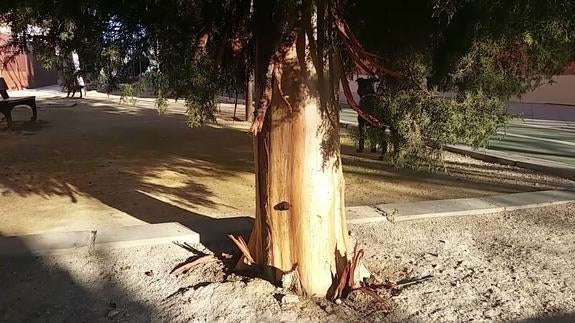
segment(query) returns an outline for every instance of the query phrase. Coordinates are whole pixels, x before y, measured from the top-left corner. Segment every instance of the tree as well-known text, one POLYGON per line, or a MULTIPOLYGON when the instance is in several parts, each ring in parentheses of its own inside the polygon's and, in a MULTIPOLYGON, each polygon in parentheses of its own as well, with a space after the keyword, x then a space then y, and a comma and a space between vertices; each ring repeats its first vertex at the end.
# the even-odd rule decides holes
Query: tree
MULTIPOLYGON (((139 1, 121 2, 103 1, 86 1, 81 17, 91 17, 80 22, 64 8, 51 9, 45 14, 46 6, 36 3, 16 2, 3 7, 1 18, 26 37, 17 37, 14 42, 35 38, 29 32, 28 24, 45 26, 56 45, 63 41, 53 21, 72 21, 75 32, 99 26, 105 36, 113 26, 128 30, 114 41, 123 44, 136 29, 144 31, 139 43, 155 49, 159 62, 159 74, 182 83, 167 81, 163 87, 184 93, 192 126, 212 117, 215 95, 227 82, 217 75, 244 75, 254 65, 257 105, 253 126, 257 192, 255 225, 247 245, 238 240, 244 254, 241 263, 260 269, 272 281, 278 283, 288 274, 298 273, 296 283, 302 292, 312 295, 339 297, 345 286, 355 286, 357 260, 361 253, 350 246, 346 222, 339 135, 339 85, 343 88, 350 106, 375 126, 396 125, 403 140, 404 161, 412 163, 446 143, 459 140, 480 145, 504 123, 505 117, 502 101, 510 95, 521 94, 557 72, 575 57, 575 3, 556 0, 467 0, 463 1, 447 0, 380 2, 365 0, 313 0, 139 1), (378 92, 384 104, 375 116, 363 112, 352 99, 347 77, 359 67, 382 80, 378 92), (436 88, 454 92, 453 98, 439 98, 433 93, 436 88)), ((96 37, 104 45, 107 37, 96 37)), ((71 39, 82 39, 80 32, 71 39)))
MULTIPOLYGON (((407 78, 383 78, 378 90, 381 101, 377 115, 398 128, 402 146, 395 162, 412 167, 437 165, 442 154, 441 148, 447 144, 464 143, 477 147, 487 146, 488 138, 507 123, 505 102, 511 95, 519 95, 547 81, 549 76, 561 73, 569 61, 573 59, 573 4, 560 1, 428 1, 408 0, 394 3, 374 3, 367 1, 357 1, 350 5, 348 20, 367 49, 382 56, 389 66, 402 72, 407 78), (416 84, 450 93, 455 97, 447 99, 418 90, 416 84)), ((380 141, 381 132, 370 132, 372 140, 380 141)))

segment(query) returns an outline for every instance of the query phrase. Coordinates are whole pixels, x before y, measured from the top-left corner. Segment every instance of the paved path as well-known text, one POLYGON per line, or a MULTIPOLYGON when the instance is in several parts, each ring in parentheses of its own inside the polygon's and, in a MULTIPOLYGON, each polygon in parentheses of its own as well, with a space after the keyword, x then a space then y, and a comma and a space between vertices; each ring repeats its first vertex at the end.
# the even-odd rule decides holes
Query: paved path
POLYGON ((34 89, 10 90, 8 91, 9 95, 14 97, 27 96, 35 96, 39 98, 59 97, 63 97, 67 94, 63 92, 61 86, 56 84, 34 89))
POLYGON ((557 162, 575 166, 575 122, 545 120, 523 119, 525 120, 516 119, 512 121, 503 138, 495 138, 490 141, 489 149, 499 152, 557 162))
MULTIPOLYGON (((0 237, 0 259, 4 257, 50 254, 82 250, 92 251, 143 245, 173 243, 173 242, 188 243, 210 242, 226 239, 226 234, 239 234, 248 236, 253 224, 250 217, 237 217, 234 225, 221 227, 205 222, 210 230, 201 229, 186 223, 164 223, 117 227, 111 227, 106 229, 65 232, 52 232, 22 236, 0 237)), ((480 198, 455 199, 374 205, 376 206, 359 206, 346 208, 347 219, 349 224, 356 224, 380 222, 397 222, 439 217, 476 215, 565 204, 575 202, 575 191, 569 190, 551 190, 545 191, 500 195, 480 198)))
MULTIPOLYGON (((575 166, 575 106, 569 106, 545 104, 534 104, 510 102, 508 106, 510 112, 525 117, 525 119, 514 119, 506 131, 499 133, 504 137, 494 137, 490 142, 489 149, 518 159, 527 157, 532 159, 536 159, 575 166), (540 119, 532 119, 528 117, 536 117, 540 119)), ((357 125, 357 114, 350 108, 343 106, 340 118, 343 124, 357 125)))

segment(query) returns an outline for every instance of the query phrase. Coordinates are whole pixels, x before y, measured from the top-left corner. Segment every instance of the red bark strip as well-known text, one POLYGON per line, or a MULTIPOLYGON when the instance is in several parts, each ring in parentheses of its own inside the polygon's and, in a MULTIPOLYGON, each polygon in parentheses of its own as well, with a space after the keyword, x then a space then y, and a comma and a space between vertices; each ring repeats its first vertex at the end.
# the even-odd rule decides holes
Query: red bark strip
POLYGON ((188 272, 194 268, 202 264, 218 260, 215 256, 210 254, 211 255, 205 255, 188 262, 179 265, 171 271, 171 274, 179 275, 188 272))
POLYGON ((353 98, 349 83, 344 73, 341 73, 340 79, 344 93, 346 97, 348 103, 352 109, 358 113, 358 115, 364 119, 373 126, 380 128, 383 128, 388 126, 387 124, 381 121, 375 117, 362 110, 353 98))
MULTIPOLYGON (((260 101, 256 109, 256 114, 250 130, 255 137, 262 129, 266 113, 272 101, 273 89, 273 82, 275 66, 283 63, 288 52, 292 46, 301 30, 301 21, 298 20, 290 33, 278 48, 275 53, 271 56, 266 75, 265 85, 260 96, 260 101)), ((291 108, 291 105, 287 106, 291 108)), ((286 99, 282 96, 284 100, 286 99)))
MULTIPOLYGON (((403 76, 400 72, 392 70, 388 68, 383 66, 380 62, 382 58, 376 55, 370 53, 364 50, 347 25, 340 17, 335 17, 335 23, 338 30, 338 33, 348 48, 349 52, 356 56, 356 63, 361 65, 365 65, 362 60, 368 61, 371 64, 377 69, 391 76, 398 78, 403 76)), ((370 71, 373 73, 369 68, 362 66, 366 71, 370 71)))
POLYGON ((240 236, 236 238, 232 235, 228 235, 228 236, 236 245, 240 250, 242 253, 244 257, 249 263, 248 265, 255 264, 255 262, 244 239, 240 236))
POLYGON ((347 262, 341 275, 339 279, 339 281, 331 301, 344 297, 343 292, 347 284, 348 278, 349 278, 350 266, 350 262, 347 262))
POLYGON ((282 73, 280 68, 278 65, 274 65, 274 77, 276 85, 277 90, 282 100, 286 105, 288 108, 290 113, 294 112, 293 111, 292 105, 290 103, 288 99, 289 98, 288 96, 284 94, 282 87, 282 73))
POLYGON ((354 257, 352 261, 351 261, 349 274, 348 285, 352 290, 356 287, 355 280, 355 272, 358 265, 364 255, 364 250, 360 248, 359 252, 354 250, 354 257))
POLYGON ((338 30, 338 34, 340 35, 350 54, 352 55, 354 62, 367 72, 373 76, 376 76, 375 72, 371 69, 367 67, 363 60, 367 61, 376 68, 376 69, 396 78, 407 78, 417 87, 423 92, 428 95, 432 94, 426 89, 411 76, 407 77, 400 72, 392 70, 382 65, 381 62, 383 60, 380 56, 367 52, 361 45, 344 19, 337 15, 335 15, 335 22, 338 30))

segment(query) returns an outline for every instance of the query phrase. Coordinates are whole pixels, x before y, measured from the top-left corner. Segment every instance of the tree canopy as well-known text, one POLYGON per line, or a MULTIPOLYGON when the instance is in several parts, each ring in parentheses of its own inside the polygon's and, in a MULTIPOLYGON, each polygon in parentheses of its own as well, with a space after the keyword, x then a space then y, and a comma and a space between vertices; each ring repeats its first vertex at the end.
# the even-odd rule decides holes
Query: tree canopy
MULTIPOLYGON (((478 146, 485 145, 487 138, 506 122, 503 101, 511 96, 522 94, 559 73, 575 56, 575 5, 572 1, 550 0, 502 0, 496 1, 474 0, 417 0, 376 2, 367 0, 336 0, 341 18, 355 35, 349 44, 335 36, 338 28, 334 26, 321 50, 340 50, 347 75, 352 74, 365 62, 382 81, 377 91, 382 101, 375 117, 384 122, 393 124, 399 131, 403 146, 401 157, 412 164, 437 151, 437 147, 458 141, 478 146), (432 95, 434 89, 453 94, 449 99, 432 95), (365 48, 368 56, 355 46, 359 44, 365 48), (377 55, 377 62, 371 59, 371 54, 377 55)), ((255 38, 260 37, 266 48, 260 48, 260 56, 272 56, 312 2, 328 3, 324 0, 297 0, 253 1, 244 0, 200 1, 188 0, 88 1, 2 1, 0 19, 11 28, 13 38, 9 46, 26 51, 31 44, 46 66, 62 67, 62 58, 74 50, 79 54, 84 69, 96 75, 102 71, 109 76, 128 57, 136 55, 149 56, 151 62, 155 62, 154 83, 159 97, 173 96, 186 98, 191 125, 198 125, 213 117, 215 95, 225 89, 240 88, 253 69, 255 60, 255 38)), ((316 13, 319 25, 328 19, 316 13)), ((259 79, 264 79, 266 71, 259 71, 259 79)), ((374 140, 383 133, 372 132, 374 140)))

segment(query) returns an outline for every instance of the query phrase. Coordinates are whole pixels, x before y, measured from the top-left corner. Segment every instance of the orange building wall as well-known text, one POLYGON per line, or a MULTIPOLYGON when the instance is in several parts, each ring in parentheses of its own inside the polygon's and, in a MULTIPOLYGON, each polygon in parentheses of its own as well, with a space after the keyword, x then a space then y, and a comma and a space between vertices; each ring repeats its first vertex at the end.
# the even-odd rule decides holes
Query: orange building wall
MULTIPOLYGON (((13 89, 34 88, 58 83, 57 82, 57 72, 44 69, 35 59, 32 52, 19 54, 5 65, 0 63, 0 77, 4 78, 9 88, 13 89)), ((9 39, 9 35, 0 32, 0 45, 4 44, 9 39)), ((9 57, 10 53, 0 53, 0 61, 4 61, 5 58, 9 57)))
MULTIPOLYGON (((9 89, 18 89, 27 88, 29 84, 28 81, 28 59, 26 55, 20 55, 16 56, 14 60, 10 61, 5 65, 4 61, 11 53, 0 53, 0 59, 3 64, 0 64, 0 76, 4 78, 8 85, 9 89)), ((4 45, 9 38, 7 34, 0 34, 0 45, 4 45)))

